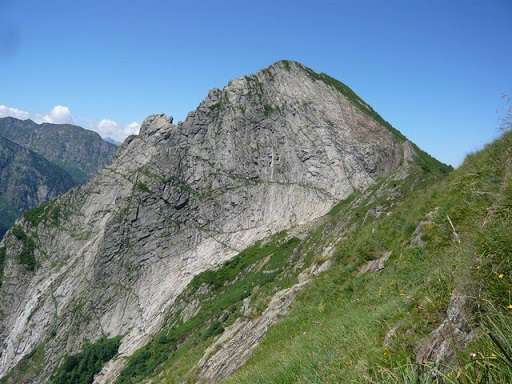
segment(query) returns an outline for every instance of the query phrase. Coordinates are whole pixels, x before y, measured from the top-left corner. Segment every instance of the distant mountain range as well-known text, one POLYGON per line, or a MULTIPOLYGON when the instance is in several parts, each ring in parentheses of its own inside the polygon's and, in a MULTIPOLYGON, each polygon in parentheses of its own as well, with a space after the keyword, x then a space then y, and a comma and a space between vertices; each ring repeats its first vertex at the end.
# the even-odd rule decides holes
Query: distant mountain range
POLYGON ((113 143, 105 141, 95 132, 71 124, 52 124, 48 123, 38 124, 30 120, 21 120, 10 117, 0 118, 0 135, 14 142, 39 154, 62 168, 71 175, 75 183, 83 183, 110 162, 116 147, 113 143))
POLYGON ((74 186, 85 182, 110 162, 117 146, 102 139, 97 133, 74 125, 64 124, 38 124, 30 120, 21 120, 10 117, 0 118, 0 238, 20 214, 27 209, 35 207, 65 192, 74 186))
POLYGON ((121 145, 121 142, 118 141, 110 137, 107 137, 103 139, 105 140, 105 141, 112 144, 117 146, 121 145))

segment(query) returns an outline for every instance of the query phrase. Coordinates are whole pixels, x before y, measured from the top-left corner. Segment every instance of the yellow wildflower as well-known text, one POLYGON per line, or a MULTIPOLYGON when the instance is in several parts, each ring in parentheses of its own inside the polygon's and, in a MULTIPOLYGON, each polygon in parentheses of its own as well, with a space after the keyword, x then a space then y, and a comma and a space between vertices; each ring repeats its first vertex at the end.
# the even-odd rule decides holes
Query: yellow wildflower
POLYGON ((503 279, 504 275, 505 274, 499 274, 498 277, 499 279, 503 279))
POLYGON ((512 304, 510 304, 506 307, 510 310, 512 310, 512 304))

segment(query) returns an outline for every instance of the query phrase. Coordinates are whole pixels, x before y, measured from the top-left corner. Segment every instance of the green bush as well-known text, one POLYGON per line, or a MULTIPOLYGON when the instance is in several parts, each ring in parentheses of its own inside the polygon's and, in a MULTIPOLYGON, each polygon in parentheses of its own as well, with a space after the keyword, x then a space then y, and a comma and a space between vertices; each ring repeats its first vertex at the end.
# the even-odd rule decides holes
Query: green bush
POLYGON ((24 213, 24 218, 28 221, 35 227, 36 227, 42 222, 48 223, 56 226, 60 225, 60 220, 61 212, 60 208, 55 202, 50 202, 29 210, 24 213))
POLYGON ((151 192, 151 191, 147 184, 141 181, 138 181, 136 184, 136 188, 140 191, 147 193, 151 192))
POLYGON ((176 350, 176 346, 177 342, 175 338, 167 335, 159 335, 144 347, 138 350, 129 358, 126 366, 119 377, 117 383, 120 384, 132 384, 139 383, 141 378, 146 377, 156 370, 154 369, 167 359, 172 352, 176 350))
POLYGON ((50 380, 50 384, 88 384, 92 383, 95 375, 100 372, 105 363, 112 359, 117 353, 121 341, 121 337, 108 338, 102 337, 94 343, 87 342, 80 353, 73 355, 66 356, 63 363, 60 366, 50 380))
POLYGON ((214 321, 209 327, 203 335, 205 339, 210 337, 215 336, 224 332, 224 328, 221 322, 219 321, 214 321))
POLYGON ((37 263, 34 256, 35 244, 34 240, 24 232, 20 226, 16 225, 12 229, 12 233, 18 240, 22 242, 22 248, 17 257, 19 263, 25 266, 28 271, 33 271, 37 268, 37 263))
POLYGON ((265 104, 264 107, 264 113, 265 117, 269 117, 271 115, 275 112, 277 112, 280 110, 278 106, 268 105, 270 104, 265 104))
POLYGON ((3 272, 5 261, 6 254, 6 250, 5 247, 0 247, 0 286, 1 288, 3 277, 3 272))

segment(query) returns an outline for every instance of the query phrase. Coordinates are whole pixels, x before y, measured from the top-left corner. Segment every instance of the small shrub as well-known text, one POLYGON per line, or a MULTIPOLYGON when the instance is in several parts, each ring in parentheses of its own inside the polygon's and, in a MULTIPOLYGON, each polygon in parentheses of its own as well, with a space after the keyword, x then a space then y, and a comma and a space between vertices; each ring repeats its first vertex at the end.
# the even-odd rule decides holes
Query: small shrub
POLYGON ((138 181, 136 184, 136 188, 141 191, 147 193, 151 192, 150 187, 149 189, 148 185, 141 181, 138 181))
POLYGON ((70 355, 65 357, 64 361, 50 380, 50 384, 88 384, 92 383, 95 375, 101 370, 105 363, 112 359, 117 353, 121 341, 121 337, 107 338, 103 337, 94 343, 86 343, 83 348, 82 352, 74 355, 70 355))
POLYGON ((0 286, 1 288, 3 277, 3 272, 5 261, 6 254, 6 250, 5 247, 0 247, 0 286))
POLYGON ((265 104, 264 107, 264 115, 267 117, 271 116, 274 113, 280 110, 278 106, 268 105, 270 104, 265 104))
POLYGON ((203 336, 206 339, 210 337, 215 336, 224 332, 224 328, 221 322, 219 321, 214 321, 204 333, 203 336))

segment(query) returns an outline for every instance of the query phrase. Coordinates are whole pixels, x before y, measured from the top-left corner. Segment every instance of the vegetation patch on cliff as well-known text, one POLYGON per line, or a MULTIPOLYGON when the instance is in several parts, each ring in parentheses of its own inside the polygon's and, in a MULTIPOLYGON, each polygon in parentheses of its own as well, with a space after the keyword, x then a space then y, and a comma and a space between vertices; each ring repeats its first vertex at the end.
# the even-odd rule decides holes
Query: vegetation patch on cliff
POLYGON ((12 230, 13 235, 20 241, 22 245, 21 249, 17 255, 17 259, 20 264, 24 265, 26 269, 30 271, 34 271, 37 266, 37 262, 34 256, 35 244, 34 240, 30 236, 26 234, 21 226, 15 225, 12 230))
POLYGON ((44 369, 45 365, 45 350, 43 344, 39 343, 31 353, 27 355, 20 361, 16 367, 0 380, 0 384, 13 384, 28 383, 32 382, 34 377, 38 377, 44 369))
POLYGON ((100 372, 105 363, 112 359, 117 353, 121 339, 119 336, 112 338, 102 338, 93 343, 86 342, 81 352, 77 354, 66 356, 64 360, 50 380, 50 384, 88 384, 92 383, 95 375, 100 372))
POLYGON ((3 273, 5 261, 6 254, 6 250, 5 247, 0 247, 0 286, 1 288, 3 277, 3 273))
POLYGON ((29 222, 36 228, 41 222, 55 226, 60 226, 61 216, 61 207, 54 201, 50 201, 50 202, 43 204, 38 207, 29 210, 25 212, 24 217, 29 222))

